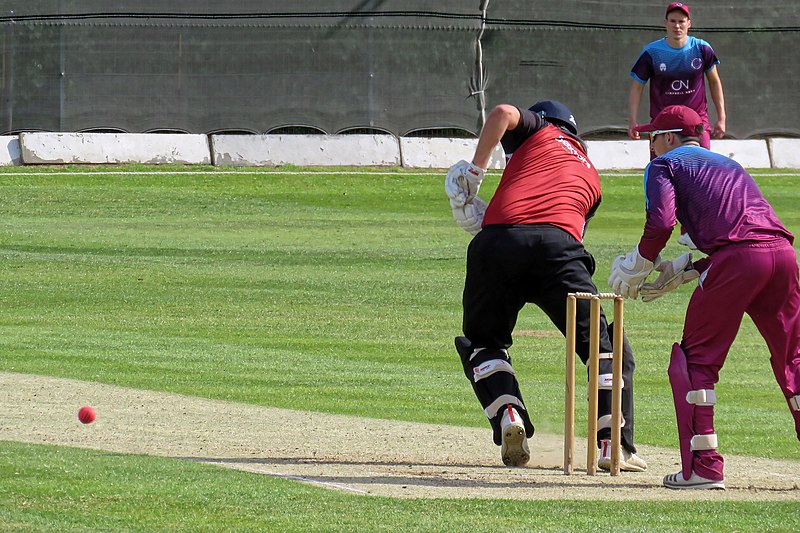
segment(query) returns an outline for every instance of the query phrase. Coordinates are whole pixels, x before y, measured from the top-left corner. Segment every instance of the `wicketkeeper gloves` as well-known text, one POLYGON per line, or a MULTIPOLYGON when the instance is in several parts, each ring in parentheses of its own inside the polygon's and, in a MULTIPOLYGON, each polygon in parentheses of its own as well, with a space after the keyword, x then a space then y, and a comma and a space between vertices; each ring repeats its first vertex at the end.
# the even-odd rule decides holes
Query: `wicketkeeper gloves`
MULTIPOLYGON (((654 263, 639 255, 638 246, 626 255, 620 255, 613 261, 611 273, 608 282, 614 293, 621 295, 628 298, 637 299, 639 288, 654 268, 654 263)), ((658 257, 655 262, 659 262, 658 257)))
POLYGON ((647 283, 642 286, 640 291, 643 302, 649 302, 675 289, 681 285, 700 277, 700 273, 693 268, 692 257, 692 253, 686 253, 671 261, 659 261, 653 269, 661 273, 653 283, 647 283))

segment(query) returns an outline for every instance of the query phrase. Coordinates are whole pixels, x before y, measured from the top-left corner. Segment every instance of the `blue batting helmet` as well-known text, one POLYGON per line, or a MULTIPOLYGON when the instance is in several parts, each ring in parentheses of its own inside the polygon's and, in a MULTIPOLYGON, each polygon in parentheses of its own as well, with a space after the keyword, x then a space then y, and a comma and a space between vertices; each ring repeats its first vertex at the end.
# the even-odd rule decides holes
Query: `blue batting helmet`
POLYGON ((557 123, 566 127, 573 133, 577 135, 578 126, 573 114, 567 106, 560 102, 553 100, 545 100, 537 103, 530 107, 529 110, 547 119, 548 121, 557 123))

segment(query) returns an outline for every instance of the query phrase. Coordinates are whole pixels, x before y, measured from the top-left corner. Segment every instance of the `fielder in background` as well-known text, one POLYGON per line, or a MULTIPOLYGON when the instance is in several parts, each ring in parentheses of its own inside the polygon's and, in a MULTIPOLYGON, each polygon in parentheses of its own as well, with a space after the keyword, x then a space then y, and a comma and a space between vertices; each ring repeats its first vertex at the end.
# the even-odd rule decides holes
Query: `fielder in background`
POLYGON ((681 342, 673 346, 668 371, 677 418, 682 470, 663 479, 665 487, 677 489, 724 489, 723 458, 716 450, 717 442, 713 421, 716 398, 714 386, 746 312, 752 319, 770 349, 772 370, 790 409, 800 440, 800 286, 792 234, 784 227, 750 175, 737 162, 698 146, 704 120, 694 111, 681 105, 664 108, 650 125, 638 126, 638 131, 647 133, 658 157, 650 162, 644 173, 646 217, 643 236, 635 249, 614 261, 609 283, 615 292, 636 299, 641 284, 654 267, 660 274, 654 283, 641 285, 643 300, 650 301, 688 281, 699 279, 687 308, 681 342), (688 253, 671 262, 658 257, 678 221, 697 248, 708 256, 693 263, 688 253))
MULTIPOLYGON (((691 25, 689 5, 679 2, 673 2, 667 7, 665 20, 666 36, 645 46, 631 70, 633 80, 629 93, 629 136, 633 139, 640 139, 636 126, 638 110, 645 85, 649 82, 650 119, 654 119, 663 108, 672 105, 684 105, 693 109, 703 118, 705 128, 700 137, 700 146, 710 149, 710 134, 706 95, 705 79, 708 80, 709 91, 717 113, 717 121, 713 129, 714 138, 722 139, 726 131, 726 116, 722 84, 716 67, 720 62, 708 42, 687 35, 691 25)), ((656 156, 651 152, 651 159, 656 156)))
MULTIPOLYGON (((534 428, 508 353, 519 312, 527 302, 539 306, 564 335, 566 326, 566 295, 571 292, 598 293, 592 279, 596 262, 581 244, 588 222, 601 202, 600 177, 587 156, 586 146, 577 135, 577 124, 570 110, 562 103, 547 100, 523 110, 511 105, 499 105, 492 110, 481 132, 472 162, 461 161, 450 168, 444 183, 455 219, 462 228, 475 236, 468 247, 463 304, 463 336, 454 340, 466 375, 492 427, 495 444, 500 445, 503 464, 522 467, 531 457, 527 440, 533 436, 534 428), (495 193, 488 206, 477 194, 491 155, 498 143, 502 143, 508 162, 495 193)), ((601 451, 598 467, 610 470, 611 385, 612 375, 612 330, 602 315, 601 324, 600 392, 598 406, 598 440, 601 451)), ((621 470, 644 471, 648 465, 636 455, 633 437, 633 352, 625 339, 623 362, 624 387, 621 470)), ((590 302, 582 299, 577 306, 576 351, 585 365, 589 354, 590 302)))

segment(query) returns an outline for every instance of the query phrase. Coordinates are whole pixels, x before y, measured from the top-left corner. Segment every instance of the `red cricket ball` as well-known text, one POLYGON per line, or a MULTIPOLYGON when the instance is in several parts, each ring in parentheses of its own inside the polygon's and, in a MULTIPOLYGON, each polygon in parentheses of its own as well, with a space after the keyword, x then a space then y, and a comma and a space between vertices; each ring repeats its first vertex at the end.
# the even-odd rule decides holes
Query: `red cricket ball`
POLYGON ((89 406, 82 406, 78 412, 78 418, 83 424, 87 424, 91 423, 95 420, 96 416, 95 410, 89 406))

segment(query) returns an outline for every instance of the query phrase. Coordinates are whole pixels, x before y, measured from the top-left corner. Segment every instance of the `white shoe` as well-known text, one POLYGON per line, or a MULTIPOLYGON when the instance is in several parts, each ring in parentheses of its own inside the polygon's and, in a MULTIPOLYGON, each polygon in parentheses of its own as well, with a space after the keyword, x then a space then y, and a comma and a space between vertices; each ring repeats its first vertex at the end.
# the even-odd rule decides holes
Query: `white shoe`
MULTIPOLYGON (((644 472, 647 468, 647 463, 634 453, 629 452, 623 447, 621 447, 620 468, 621 471, 637 472, 644 472)), ((611 440, 600 440, 601 448, 601 454, 597 464, 598 468, 607 471, 611 470, 611 440)))
POLYGON ((527 441, 525 429, 522 419, 513 407, 509 404, 501 422, 501 455, 503 463, 508 466, 518 467, 527 464, 530 458, 530 453, 527 441))
POLYGON ((663 484, 666 488, 675 489, 725 489, 724 480, 715 481, 700 476, 693 472, 688 480, 684 480, 682 472, 668 475, 663 478, 663 484))

